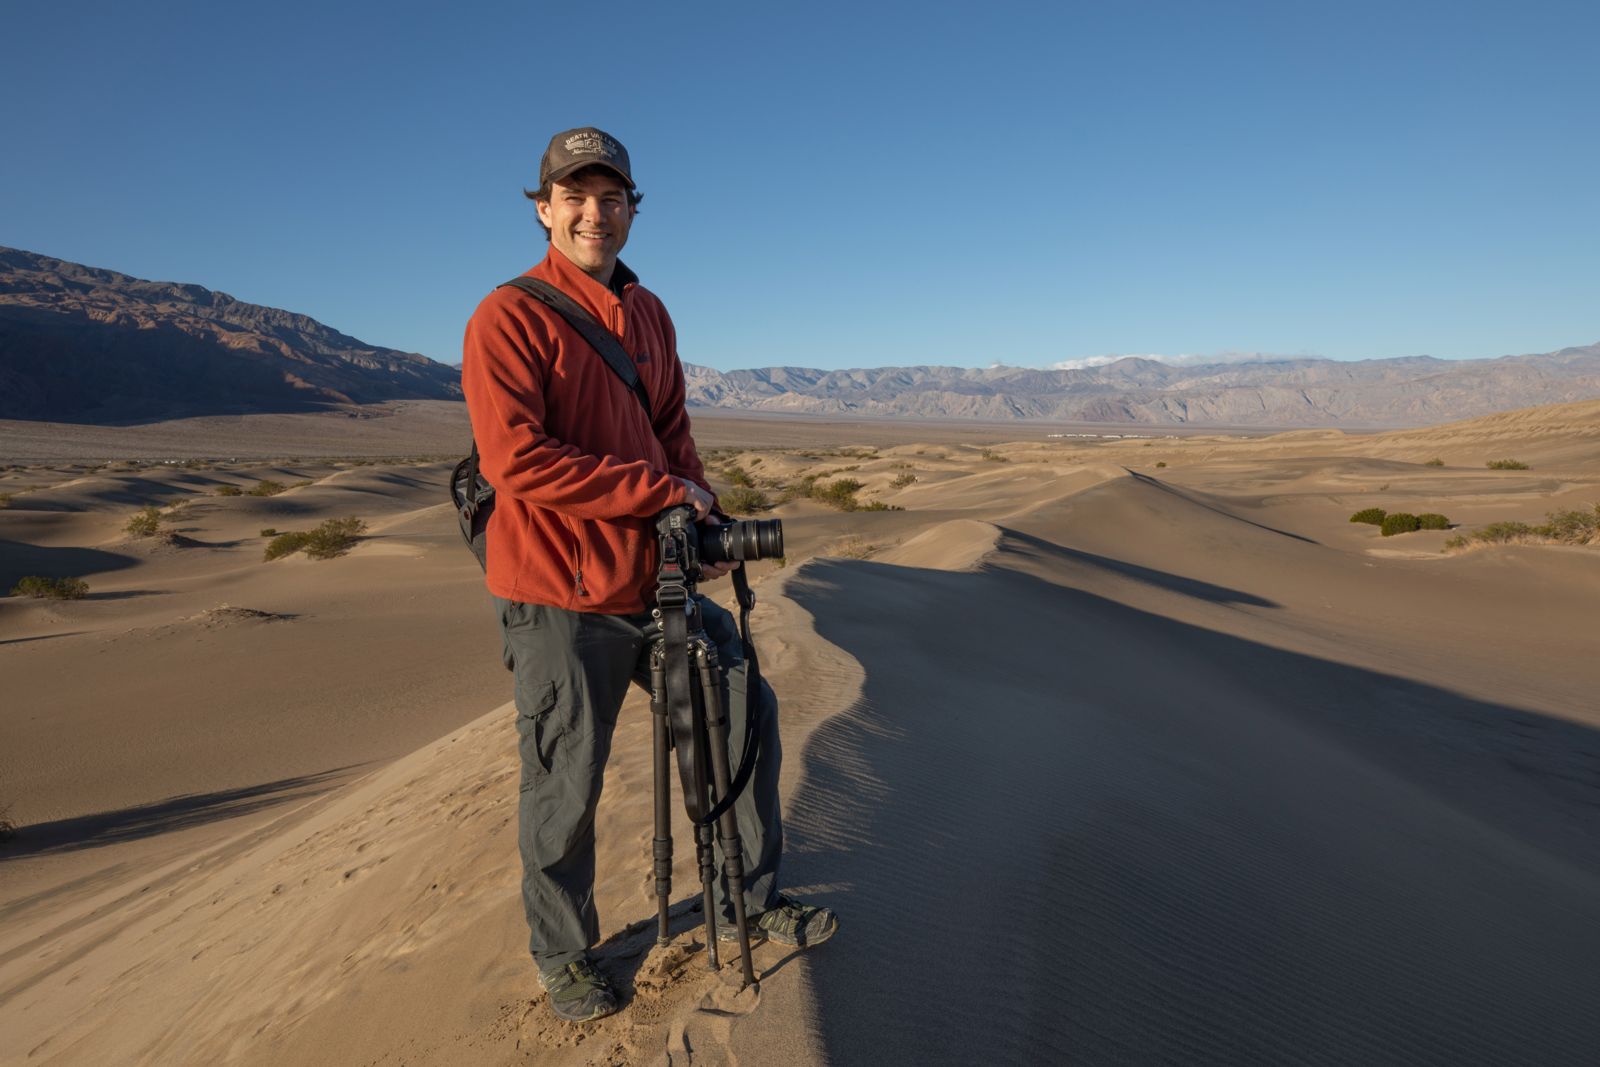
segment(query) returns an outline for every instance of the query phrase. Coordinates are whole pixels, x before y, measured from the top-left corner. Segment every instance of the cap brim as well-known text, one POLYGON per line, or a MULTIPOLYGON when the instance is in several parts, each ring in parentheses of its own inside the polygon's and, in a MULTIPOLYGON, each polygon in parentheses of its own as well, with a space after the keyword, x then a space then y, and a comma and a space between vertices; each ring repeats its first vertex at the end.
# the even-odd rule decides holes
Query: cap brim
POLYGON ((628 175, 610 163, 600 160, 581 160, 568 165, 550 173, 544 180, 548 183, 555 183, 586 167, 597 166, 612 170, 624 183, 630 189, 635 188, 635 184, 628 175))

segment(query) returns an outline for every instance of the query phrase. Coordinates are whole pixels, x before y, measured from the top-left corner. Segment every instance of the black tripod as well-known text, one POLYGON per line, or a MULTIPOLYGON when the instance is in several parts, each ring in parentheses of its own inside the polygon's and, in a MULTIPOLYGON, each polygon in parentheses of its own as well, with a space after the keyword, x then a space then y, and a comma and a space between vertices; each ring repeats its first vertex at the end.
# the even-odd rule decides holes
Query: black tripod
MULTIPOLYGON (((727 894, 733 903, 745 985, 756 985, 745 911, 743 854, 733 803, 746 783, 753 764, 756 723, 752 714, 746 724, 746 753, 736 776, 730 773, 728 749, 729 724, 722 697, 722 679, 717 649, 704 631, 698 605, 674 562, 664 559, 653 620, 646 628, 653 723, 654 803, 653 865, 658 903, 658 945, 669 943, 668 910, 671 891, 673 850, 669 792, 669 749, 676 749, 686 810, 694 826, 697 859, 702 883, 708 963, 711 970, 718 970, 713 825, 723 847, 727 894)), ((749 588, 739 580, 741 607, 749 588)))

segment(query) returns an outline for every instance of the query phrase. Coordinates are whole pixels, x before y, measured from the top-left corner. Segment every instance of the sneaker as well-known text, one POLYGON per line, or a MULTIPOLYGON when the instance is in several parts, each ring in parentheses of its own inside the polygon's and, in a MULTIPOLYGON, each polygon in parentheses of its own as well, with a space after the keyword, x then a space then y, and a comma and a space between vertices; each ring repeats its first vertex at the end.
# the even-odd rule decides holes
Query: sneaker
MULTIPOLYGON (((753 947, 769 939, 784 946, 810 948, 827 940, 839 929, 839 919, 829 908, 805 904, 780 895, 776 906, 757 915, 750 922, 750 942, 753 947)), ((718 927, 718 941, 726 943, 736 943, 738 939, 736 928, 731 924, 718 927)))
POLYGON ((606 978, 597 971, 588 959, 580 959, 553 971, 541 973, 540 982, 548 994, 552 1009, 558 1018, 576 1022, 586 1022, 614 1014, 619 1007, 615 992, 606 978))

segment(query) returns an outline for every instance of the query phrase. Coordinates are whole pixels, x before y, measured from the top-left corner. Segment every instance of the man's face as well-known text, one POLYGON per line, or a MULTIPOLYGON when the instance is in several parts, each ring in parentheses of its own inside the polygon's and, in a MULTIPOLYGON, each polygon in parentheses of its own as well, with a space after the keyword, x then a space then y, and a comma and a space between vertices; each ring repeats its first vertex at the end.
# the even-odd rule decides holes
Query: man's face
POLYGON ((633 212, 627 200, 626 188, 618 177, 599 172, 571 176, 552 185, 550 201, 535 201, 540 221, 551 230, 551 240, 555 247, 581 269, 602 282, 609 283, 617 257, 626 242, 633 212))

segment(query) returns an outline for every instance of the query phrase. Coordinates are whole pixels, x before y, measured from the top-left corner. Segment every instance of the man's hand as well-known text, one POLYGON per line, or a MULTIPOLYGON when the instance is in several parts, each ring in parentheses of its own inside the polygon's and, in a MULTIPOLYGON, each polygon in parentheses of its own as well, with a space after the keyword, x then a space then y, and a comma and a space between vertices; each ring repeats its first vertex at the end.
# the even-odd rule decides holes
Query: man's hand
MULTIPOLYGON (((702 581, 709 581, 719 578, 742 566, 739 560, 732 560, 715 564, 701 563, 702 581)), ((716 518, 709 519, 709 525, 714 526, 729 525, 716 518)))
POLYGON ((688 492, 689 496, 685 503, 690 504, 694 508, 696 521, 705 521, 710 515, 711 509, 714 503, 714 499, 707 491, 697 484, 680 476, 679 480, 688 492))

